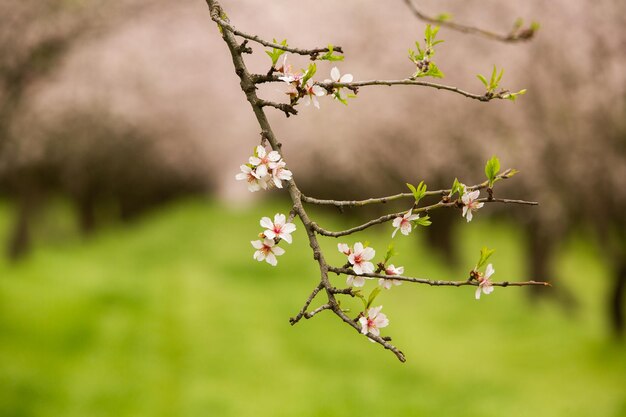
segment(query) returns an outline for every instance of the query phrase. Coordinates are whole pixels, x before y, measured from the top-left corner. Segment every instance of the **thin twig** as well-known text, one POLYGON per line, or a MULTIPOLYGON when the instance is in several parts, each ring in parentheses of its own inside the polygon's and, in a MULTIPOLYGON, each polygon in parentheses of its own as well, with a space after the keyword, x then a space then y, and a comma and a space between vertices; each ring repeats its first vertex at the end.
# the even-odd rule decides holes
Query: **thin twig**
MULTIPOLYGON (((340 268, 329 266, 328 270, 337 274, 351 275, 356 276, 361 276, 369 278, 380 278, 388 280, 396 280, 428 285, 433 286, 452 286, 456 287, 467 286, 479 286, 478 282, 474 280, 451 281, 441 280, 436 280, 421 278, 410 277, 399 275, 391 275, 393 276, 375 273, 356 274, 352 269, 346 268, 340 268)), ((519 282, 511 281, 495 282, 491 282, 491 285, 495 286, 504 287, 514 286, 518 287, 527 286, 552 286, 548 282, 536 281, 530 280, 532 281, 519 282)))
POLYGON ((305 320, 306 319, 309 319, 316 315, 317 314, 325 310, 332 309, 332 306, 329 304, 325 304, 321 306, 310 312, 306 312, 304 315, 305 320))
POLYGON ((260 99, 259 98, 258 103, 261 107, 271 107, 275 108, 284 112, 287 117, 291 115, 297 115, 298 113, 296 109, 292 105, 283 103, 277 103, 260 99))
MULTIPOLYGON (((333 205, 338 207, 345 206, 353 207, 364 206, 370 204, 375 204, 384 203, 405 198, 413 198, 413 193, 400 193, 394 195, 377 198, 371 198, 363 200, 331 200, 319 199, 303 195, 302 196, 302 201, 312 204, 323 205, 333 205)), ((443 190, 427 191, 424 196, 429 196, 438 195, 443 196, 448 195, 451 191, 451 189, 441 189, 443 190)), ((486 181, 482 183, 466 187, 470 191, 483 189, 487 187, 490 182, 486 181)), ((496 177, 499 179, 507 179, 513 176, 514 169, 508 169, 496 177)))
MULTIPOLYGON (((238 30, 227 21, 221 18, 219 14, 212 15, 212 20, 214 21, 224 29, 226 29, 233 34, 265 46, 301 55, 307 55, 313 57, 321 53, 325 53, 330 51, 328 47, 320 48, 307 49, 293 48, 273 42, 266 41, 258 36, 248 34, 239 30, 238 30)), ((333 45, 333 52, 343 53, 342 47, 333 45)))
POLYGON ((295 325, 302 317, 304 317, 310 304, 319 292, 321 290, 325 287, 320 283, 312 292, 306 300, 304 304, 304 305, 296 316, 289 319, 291 325, 295 325))
MULTIPOLYGON (((330 231, 325 229, 314 223, 312 226, 317 233, 324 236, 333 237, 339 237, 349 235, 364 230, 373 226, 387 222, 404 215, 407 211, 407 210, 401 212, 384 215, 355 227, 349 229, 338 231, 330 231)), ((445 202, 441 201, 437 203, 427 206, 417 208, 413 208, 412 213, 415 214, 427 212, 444 207, 462 207, 458 201, 445 202)), ((483 198, 475 200, 479 202, 494 203, 518 204, 535 206, 539 203, 531 201, 491 198, 483 198)))
POLYGON ((514 30, 508 34, 504 35, 480 28, 457 23, 450 21, 434 18, 423 13, 415 5, 412 0, 403 0, 416 17, 423 21, 452 29, 463 33, 479 35, 489 39, 505 42, 517 42, 530 40, 534 35, 536 31, 532 28, 533 27, 521 30, 514 30))

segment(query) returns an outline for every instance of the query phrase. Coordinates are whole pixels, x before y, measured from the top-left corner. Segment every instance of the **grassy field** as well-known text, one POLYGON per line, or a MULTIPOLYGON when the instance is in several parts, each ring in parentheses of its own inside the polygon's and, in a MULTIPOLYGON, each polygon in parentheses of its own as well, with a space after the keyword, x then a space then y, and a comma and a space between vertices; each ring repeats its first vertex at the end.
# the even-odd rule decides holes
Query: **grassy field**
MULTIPOLYGON (((626 347, 610 341, 603 314, 608 281, 600 256, 582 239, 571 240, 556 259, 560 278, 574 291, 582 306, 574 318, 550 302, 529 303, 527 288, 502 288, 476 302, 472 288, 437 288, 405 285, 383 293, 379 299, 392 324, 382 332, 393 337, 409 359, 402 365, 393 355, 368 341, 327 312, 291 328, 289 322, 319 277, 301 229, 276 268, 253 260, 250 240, 256 238, 259 217, 289 210, 279 203, 264 203, 239 212, 210 202, 192 201, 169 207, 127 228, 110 228, 85 243, 72 238, 55 245, 40 245, 29 259, 15 265, 0 262, 0 416, 61 416, 65 417, 182 416, 457 416, 461 417, 626 416, 626 347)), ((443 279, 464 277, 483 245, 499 249, 492 258, 498 279, 525 280, 518 231, 505 224, 489 224, 482 215, 476 221, 462 228, 463 269, 449 269, 416 238, 395 237, 400 255, 394 260, 415 275, 443 279)), ((392 231, 388 224, 365 237, 382 253, 392 231)), ((337 240, 324 241, 334 264, 344 261, 335 248, 337 240)), ((6 209, 0 213, 0 229, 6 230, 6 209)), ((339 226, 329 219, 324 224, 339 226)))

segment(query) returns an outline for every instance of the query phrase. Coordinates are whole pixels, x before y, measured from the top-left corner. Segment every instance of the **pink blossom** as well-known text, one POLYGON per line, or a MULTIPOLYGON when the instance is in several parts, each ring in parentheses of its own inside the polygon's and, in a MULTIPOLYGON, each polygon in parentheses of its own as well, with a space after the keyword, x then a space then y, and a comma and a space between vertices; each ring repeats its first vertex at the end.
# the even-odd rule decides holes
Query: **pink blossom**
POLYGON ((366 281, 366 277, 358 276, 348 275, 346 281, 346 286, 362 287, 364 286, 366 281))
POLYGON ((486 268, 484 276, 479 274, 478 280, 479 284, 477 288, 475 294, 475 298, 480 300, 481 292, 487 295, 493 292, 494 288, 492 284, 489 279, 495 272, 494 268, 493 268, 492 264, 488 264, 486 268))
POLYGON ((361 325, 361 333, 364 334, 370 333, 376 336, 380 335, 380 329, 389 326, 389 321, 384 313, 379 313, 383 306, 379 306, 368 309, 366 316, 360 318, 359 321, 361 325))
POLYGON ((291 180, 293 175, 291 171, 285 168, 287 164, 282 160, 277 161, 279 162, 274 162, 269 165, 272 170, 271 175, 273 181, 277 188, 282 188, 282 180, 287 181, 291 180))
POLYGON ((258 191, 262 189, 267 189, 268 185, 264 178, 260 177, 257 173, 256 170, 247 165, 241 165, 240 168, 242 172, 239 173, 235 176, 236 180, 246 180, 248 183, 248 187, 249 191, 254 192, 258 191))
POLYGON ((254 166, 256 166, 256 173, 258 178, 263 178, 267 176, 271 167, 274 164, 281 160, 280 154, 276 151, 271 151, 268 154, 264 146, 259 145, 256 149, 256 156, 251 156, 249 159, 249 163, 254 166))
POLYGON ((348 256, 352 253, 352 251, 348 245, 344 243, 339 243, 338 246, 338 251, 348 256))
POLYGON ((287 54, 285 54, 283 58, 283 62, 281 66, 275 69, 279 72, 283 74, 277 78, 289 84, 294 83, 298 85, 303 75, 298 72, 294 72, 291 65, 287 63, 287 54))
POLYGON ((361 242, 355 243, 353 252, 348 257, 348 259, 353 268, 354 272, 358 275, 362 275, 364 273, 374 273, 374 267, 373 263, 368 261, 374 258, 375 254, 375 250, 369 247, 365 248, 361 242))
POLYGON ((286 216, 283 214, 275 214, 273 223, 269 217, 263 217, 260 222, 260 225, 265 228, 264 235, 266 238, 271 239, 279 238, 284 240, 291 245, 292 241, 292 237, 291 234, 296 230, 296 226, 292 223, 286 221, 286 216))
POLYGON ((312 103, 318 110, 320 107, 319 102, 317 98, 326 95, 326 90, 320 86, 316 84, 311 86, 308 82, 304 87, 305 91, 305 96, 303 97, 303 101, 306 106, 308 106, 312 103))
POLYGON ((463 194, 462 198, 461 198, 464 205, 463 209, 462 216, 466 217, 468 223, 473 219, 473 212, 476 211, 484 206, 484 203, 477 201, 479 197, 480 191, 476 190, 471 192, 463 194))
MULTIPOLYGON (((380 278, 378 284, 382 287, 386 289, 390 289, 393 285, 398 286, 402 284, 402 280, 380 278)), ((400 266, 401 267, 396 267, 392 264, 385 268, 385 274, 389 276, 398 275, 402 275, 404 272, 404 267, 400 266)))
POLYGON ((394 219, 392 224, 395 229, 392 234, 392 238, 394 237, 398 230, 400 230, 402 234, 407 235, 411 232, 412 228, 412 221, 419 219, 419 214, 412 215, 412 209, 411 209, 401 217, 397 217, 394 219))
MULTIPOLYGON (((331 79, 327 79, 323 82, 328 83, 332 82, 337 83, 349 83, 353 81, 353 77, 352 74, 346 74, 342 75, 337 67, 333 67, 331 70, 331 79)), ((342 95, 342 91, 341 87, 335 88, 334 97, 336 99, 343 100, 347 99, 342 95)))
POLYGON ((264 239, 263 241, 259 240, 255 241, 251 241, 252 246, 258 250, 254 253, 253 258, 259 261, 263 261, 264 260, 272 266, 276 266, 277 262, 276 256, 284 255, 285 251, 281 248, 275 245, 275 241, 271 239, 264 239))

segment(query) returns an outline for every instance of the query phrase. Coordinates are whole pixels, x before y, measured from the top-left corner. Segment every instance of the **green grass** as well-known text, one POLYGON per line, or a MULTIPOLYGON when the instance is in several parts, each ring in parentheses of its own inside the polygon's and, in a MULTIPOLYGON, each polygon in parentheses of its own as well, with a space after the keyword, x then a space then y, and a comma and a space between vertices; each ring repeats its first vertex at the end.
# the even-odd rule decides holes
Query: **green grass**
MULTIPOLYGON (((581 238, 572 240, 556 259, 560 276, 582 302, 579 314, 572 318, 551 302, 529 303, 525 288, 500 288, 476 302, 472 288, 436 288, 406 285, 384 292, 379 299, 392 324, 382 332, 393 337, 409 359, 405 364, 327 313, 292 327, 287 323, 316 283, 319 276, 300 227, 277 268, 253 260, 249 242, 259 230, 258 218, 289 209, 280 203, 266 203, 240 211, 203 201, 191 201, 167 208, 128 228, 110 228, 84 244, 73 238, 61 244, 38 246, 32 257, 16 265, 0 262, 0 416, 122 417, 127 416, 446 416, 514 417, 565 416, 626 416, 626 348, 609 340, 602 302, 609 284, 600 256, 581 238)), ((492 258, 498 279, 523 280, 525 268, 517 231, 507 224, 490 224, 482 216, 462 229, 460 240, 465 266, 472 266, 482 245, 499 249, 492 258)), ((450 270, 417 238, 395 238, 400 256, 393 260, 415 275, 443 279, 464 277, 467 269, 450 270)), ((389 240, 391 229, 387 225, 364 237, 381 253, 389 240)), ((333 239, 324 242, 332 263, 343 262, 333 239)), ((6 230, 6 208, 0 207, 0 228, 6 230)), ((342 225, 336 220, 324 219, 330 228, 342 225)), ((332 278, 340 285, 344 278, 332 278)))

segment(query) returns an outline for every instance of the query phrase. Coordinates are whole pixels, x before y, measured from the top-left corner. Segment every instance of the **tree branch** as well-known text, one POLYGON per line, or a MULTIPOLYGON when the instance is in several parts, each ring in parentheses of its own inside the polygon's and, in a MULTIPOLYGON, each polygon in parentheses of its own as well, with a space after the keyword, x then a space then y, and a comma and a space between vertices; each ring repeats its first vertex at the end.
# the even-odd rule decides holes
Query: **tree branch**
MULTIPOLYGON (((407 211, 407 210, 401 212, 384 215, 360 225, 352 228, 340 231, 330 231, 325 229, 314 223, 312 226, 317 233, 324 236, 333 237, 339 237, 349 235, 366 229, 378 224, 381 224, 392 220, 398 217, 402 217, 407 211)), ((431 205, 417 208, 413 208, 412 214, 416 214, 426 212, 444 207, 462 207, 458 200, 457 201, 445 202, 441 201, 431 205)), ((477 201, 487 203, 499 203, 514 204, 531 205, 535 206, 539 203, 530 201, 492 198, 483 198, 475 200, 477 201)))
MULTIPOLYGON (((329 272, 346 275, 361 276, 369 278, 380 278, 388 280, 396 280, 420 284, 424 284, 432 286, 451 286, 455 287, 468 286, 479 286, 478 282, 474 280, 451 281, 426 279, 422 278, 409 277, 400 275, 387 275, 376 273, 372 273, 356 274, 352 269, 346 268, 340 268, 329 266, 328 268, 329 272)), ((495 282, 491 282, 492 286, 506 287, 513 286, 517 287, 528 286, 552 286, 548 282, 536 281, 530 280, 532 281, 519 282, 511 281, 495 282)))
MULTIPOLYGON (((301 55, 310 56, 312 60, 316 59, 318 54, 329 52, 329 48, 319 48, 307 49, 293 48, 273 42, 266 41, 258 36, 248 34, 238 30, 227 21, 220 17, 221 7, 217 3, 216 7, 212 10, 211 17, 222 29, 226 29, 233 34, 265 46, 301 55)), ((338 46, 333 46, 333 51, 340 53, 343 53, 342 47, 338 46)))
POLYGON ((536 31, 532 27, 520 30, 519 28, 515 28, 509 33, 505 35, 496 33, 491 31, 471 26, 435 18, 427 15, 419 10, 412 0, 404 0, 405 3, 416 17, 421 20, 430 23, 435 24, 442 27, 446 27, 462 33, 478 35, 482 36, 486 38, 498 41, 511 43, 530 40, 534 35, 536 31))
MULTIPOLYGON (((364 206, 370 204, 381 204, 405 198, 414 198, 413 193, 400 193, 394 195, 376 198, 371 198, 363 200, 331 200, 319 199, 303 195, 301 197, 304 202, 312 204, 323 205, 333 205, 337 207, 353 207, 364 206)), ((443 190, 427 191, 424 196, 442 195, 441 196, 448 195, 451 191, 451 189, 441 189, 443 190)), ((499 179, 507 179, 512 177, 517 172, 512 169, 508 169, 496 177, 499 179)), ((489 181, 485 181, 481 183, 466 188, 471 191, 487 188, 489 181)))
POLYGON ((304 317, 306 313, 309 306, 318 293, 325 287, 320 283, 312 292, 309 296, 305 302, 303 307, 302 308, 296 316, 289 319, 291 325, 295 325, 300 319, 304 317))

